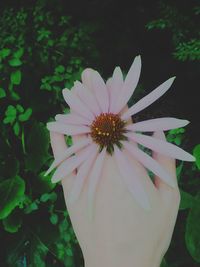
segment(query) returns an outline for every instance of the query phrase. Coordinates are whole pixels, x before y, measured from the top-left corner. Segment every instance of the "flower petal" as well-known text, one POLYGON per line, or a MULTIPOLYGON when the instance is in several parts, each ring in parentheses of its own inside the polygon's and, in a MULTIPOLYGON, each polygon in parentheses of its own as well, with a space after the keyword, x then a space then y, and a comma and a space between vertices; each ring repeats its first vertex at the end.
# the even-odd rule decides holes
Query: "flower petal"
POLYGON ((119 95, 118 96, 117 100, 113 109, 113 112, 118 113, 125 107, 128 101, 132 95, 138 83, 140 75, 141 69, 141 58, 140 56, 136 56, 132 65, 125 79, 123 87, 119 95))
POLYGON ((147 136, 143 134, 131 133, 126 133, 125 135, 132 140, 161 154, 177 159, 185 161, 195 161, 195 159, 192 155, 180 148, 175 145, 168 142, 163 141, 152 137, 151 136, 147 136))
POLYGON ((93 164, 98 152, 96 151, 94 151, 86 161, 80 166, 77 174, 74 179, 74 183, 69 195, 67 202, 72 204, 74 202, 78 199, 84 184, 85 180, 86 179, 93 164))
POLYGON ((71 109, 72 109, 78 114, 81 116, 86 118, 92 121, 94 118, 93 114, 91 112, 84 103, 80 100, 78 96, 71 91, 67 89, 63 89, 62 91, 63 95, 64 98, 67 103, 71 109))
POLYGON ((133 146, 130 142, 123 142, 124 148, 131 153, 131 155, 135 158, 142 164, 147 168, 153 172, 154 174, 158 176, 165 182, 170 186, 174 188, 176 187, 176 185, 173 177, 171 177, 169 173, 155 160, 150 156, 138 148, 133 146))
POLYGON ((78 81, 76 81, 74 85, 77 91, 77 93, 80 98, 87 106, 94 115, 99 115, 101 112, 101 110, 96 99, 92 93, 88 88, 78 81))
POLYGON ((72 156, 61 163, 58 167, 53 176, 51 180, 53 184, 54 183, 58 182, 61 180, 65 177, 67 176, 83 162, 85 161, 96 148, 96 145, 92 144, 90 145, 89 145, 81 151, 80 151, 78 155, 76 155, 72 156))
POLYGON ((188 120, 185 120, 173 118, 167 117, 169 118, 160 118, 152 119, 135 123, 131 124, 126 127, 126 129, 133 131, 151 131, 168 130, 172 129, 186 126, 189 122, 188 120))
POLYGON ((139 204, 141 206, 145 209, 148 210, 150 209, 150 205, 147 194, 146 193, 142 185, 140 180, 140 176, 132 166, 129 161, 125 154, 121 152, 119 148, 115 145, 114 148, 114 153, 113 155, 117 165, 118 166, 121 177, 125 183, 127 187, 127 188, 131 193, 134 198, 139 204))
POLYGON ((67 125, 63 123, 57 121, 55 122, 51 122, 47 123, 47 129, 51 131, 57 132, 68 135, 74 135, 88 133, 91 131, 89 127, 82 125, 83 126, 73 125, 67 125))
POLYGON ((114 112, 114 107, 117 99, 120 93, 123 86, 123 75, 121 70, 120 67, 116 67, 113 73, 112 79, 110 83, 110 86, 108 86, 109 90, 109 96, 110 94, 109 100, 110 98, 109 108, 109 112, 114 112))
POLYGON ((90 68, 87 68, 82 72, 81 77, 82 81, 84 86, 88 88, 91 92, 93 91, 92 78, 91 79, 92 75, 92 73, 96 70, 94 70, 90 68))
POLYGON ((67 148, 65 152, 62 153, 59 157, 54 160, 50 167, 46 172, 44 175, 45 176, 47 175, 64 160, 70 156, 74 153, 78 152, 81 149, 86 146, 90 143, 91 143, 91 139, 87 138, 88 137, 84 137, 79 141, 78 141, 73 145, 71 147, 67 148))
POLYGON ((101 111, 106 113, 107 111, 108 113, 109 103, 109 97, 107 89, 105 84, 104 81, 100 75, 97 71, 93 71, 95 72, 92 72, 92 80, 93 90, 100 108, 101 108, 101 111))
POLYGON ((98 154, 97 158, 94 164, 90 174, 89 176, 88 191, 88 215, 90 220, 92 219, 93 215, 93 207, 94 197, 99 179, 101 178, 101 174, 105 157, 106 155, 106 148, 105 148, 100 152, 102 153, 98 154))
POLYGON ((90 125, 90 120, 87 119, 80 116, 79 115, 70 113, 71 114, 57 114, 55 117, 56 120, 62 123, 72 124, 79 125, 90 125))
POLYGON ((124 120, 126 120, 133 115, 144 109, 150 105, 163 95, 171 86, 175 78, 174 76, 163 83, 146 96, 144 97, 135 104, 124 113, 121 118, 124 120))

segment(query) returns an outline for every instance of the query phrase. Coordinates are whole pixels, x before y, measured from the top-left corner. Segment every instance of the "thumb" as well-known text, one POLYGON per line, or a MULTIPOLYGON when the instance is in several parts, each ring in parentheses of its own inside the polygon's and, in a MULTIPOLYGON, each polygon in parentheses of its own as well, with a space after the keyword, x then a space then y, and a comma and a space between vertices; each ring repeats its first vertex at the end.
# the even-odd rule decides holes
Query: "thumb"
MULTIPOLYGON (((176 186, 177 187, 173 188, 164 182, 159 176, 155 176, 154 178, 154 182, 155 186, 159 191, 161 195, 162 198, 167 202, 171 201, 172 197, 172 195, 177 194, 178 196, 179 192, 178 185, 176 175, 176 162, 174 158, 168 157, 164 155, 162 155, 156 152, 153 152, 153 158, 172 176, 175 181, 176 186)), ((165 135, 163 131, 157 131, 159 132, 154 132, 153 137, 161 140, 166 141, 166 139, 165 135)))

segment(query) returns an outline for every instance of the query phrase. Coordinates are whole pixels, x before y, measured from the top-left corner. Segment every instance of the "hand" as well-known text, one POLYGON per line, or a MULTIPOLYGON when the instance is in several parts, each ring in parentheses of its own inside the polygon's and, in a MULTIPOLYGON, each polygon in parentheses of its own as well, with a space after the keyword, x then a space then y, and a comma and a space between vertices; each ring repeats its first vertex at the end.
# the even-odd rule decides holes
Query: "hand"
MULTIPOLYGON (((149 198, 151 210, 147 211, 140 207, 133 198, 122 181, 117 168, 116 164, 111 156, 106 155, 105 163, 95 197, 94 210, 94 220, 89 222, 87 214, 87 178, 79 199, 73 204, 68 203, 68 196, 73 184, 74 172, 69 176, 63 179, 62 182, 66 204, 74 230, 83 253, 86 267, 123 267, 158 267, 163 257, 169 246, 176 220, 180 199, 180 195, 178 185, 174 189, 166 184, 158 177, 154 177, 154 183, 152 182, 143 166, 130 157, 133 166, 138 169, 143 178, 142 182, 149 198)), ((50 133, 52 147, 55 158, 59 157, 60 153, 66 150, 66 143, 63 135, 55 132, 50 133)), ((154 153, 153 156, 176 180, 176 171, 175 160, 159 154, 154 153)), ((164 132, 155 132, 153 137, 165 139, 164 132)), ((75 142, 81 138, 77 136, 75 142)))

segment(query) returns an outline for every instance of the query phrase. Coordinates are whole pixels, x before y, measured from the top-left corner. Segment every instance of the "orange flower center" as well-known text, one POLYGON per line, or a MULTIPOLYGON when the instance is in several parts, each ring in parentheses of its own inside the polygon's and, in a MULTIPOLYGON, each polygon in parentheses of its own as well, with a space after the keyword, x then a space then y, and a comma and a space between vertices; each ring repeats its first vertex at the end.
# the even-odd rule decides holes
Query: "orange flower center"
POLYGON ((125 126, 126 122, 122 120, 121 119, 117 114, 109 113, 102 113, 98 116, 97 116, 93 122, 90 127, 91 129, 91 136, 94 142, 98 144, 100 147, 100 152, 105 146, 107 149, 107 151, 111 156, 114 150, 114 144, 116 144, 120 149, 123 145, 119 142, 122 140, 127 140, 127 139, 124 135, 125 131, 126 133, 125 126))

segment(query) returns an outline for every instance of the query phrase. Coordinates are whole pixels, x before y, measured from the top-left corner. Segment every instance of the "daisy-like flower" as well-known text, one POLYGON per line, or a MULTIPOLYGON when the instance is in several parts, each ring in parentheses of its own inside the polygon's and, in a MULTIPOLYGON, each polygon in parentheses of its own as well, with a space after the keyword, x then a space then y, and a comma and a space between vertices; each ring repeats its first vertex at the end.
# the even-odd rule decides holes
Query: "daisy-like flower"
POLYGON ((168 117, 152 119, 134 123, 130 123, 131 116, 136 114, 150 105, 164 94, 171 86, 175 78, 174 76, 163 83, 128 109, 124 110, 128 101, 132 95, 138 83, 141 70, 141 57, 137 56, 134 61, 125 79, 124 79, 120 68, 116 67, 111 78, 105 83, 97 71, 90 69, 85 69, 82 74, 82 82, 76 81, 72 90, 63 89, 63 95, 65 100, 70 108, 71 113, 67 114, 59 114, 55 116, 56 121, 47 123, 47 128, 52 131, 71 136, 81 135, 82 139, 74 144, 65 151, 59 158, 55 159, 45 175, 49 174, 56 166, 57 168, 52 178, 53 183, 58 182, 76 169, 78 169, 69 198, 70 203, 77 200, 80 194, 85 179, 88 177, 89 181, 88 186, 88 205, 92 205, 98 182, 100 178, 106 154, 112 156, 116 162, 119 169, 120 176, 135 199, 144 209, 150 209, 148 198, 140 181, 140 177, 123 151, 127 152, 144 166, 158 176, 171 187, 175 187, 175 181, 165 169, 154 159, 137 146, 134 146, 133 141, 161 154, 184 161, 195 161, 194 157, 182 149, 172 144, 141 133, 146 132, 163 131, 186 126, 190 121, 168 117))

